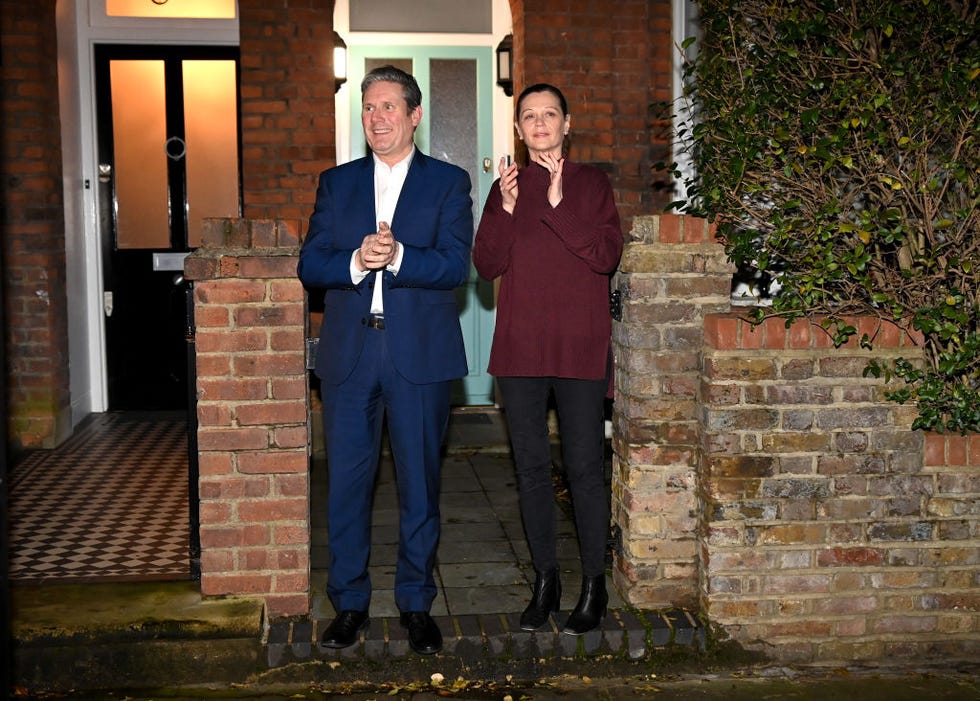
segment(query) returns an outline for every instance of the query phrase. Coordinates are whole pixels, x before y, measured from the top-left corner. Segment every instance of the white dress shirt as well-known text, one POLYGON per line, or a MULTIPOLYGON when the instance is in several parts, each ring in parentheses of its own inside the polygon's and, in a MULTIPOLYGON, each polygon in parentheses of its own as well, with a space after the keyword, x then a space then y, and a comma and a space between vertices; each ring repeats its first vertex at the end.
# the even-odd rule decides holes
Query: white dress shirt
MULTIPOLYGON (((400 193, 407 175, 408 169, 415 152, 414 147, 407 157, 390 167, 374 155, 374 180, 375 210, 378 222, 386 222, 390 225, 400 193)), ((378 273, 373 290, 371 314, 383 314, 382 286, 380 277, 381 271, 360 271, 354 263, 358 252, 356 249, 350 260, 351 279, 356 286, 371 273, 378 273)), ((403 258, 404 248, 400 243, 396 243, 396 255, 392 262, 387 266, 387 270, 397 275, 403 258)))

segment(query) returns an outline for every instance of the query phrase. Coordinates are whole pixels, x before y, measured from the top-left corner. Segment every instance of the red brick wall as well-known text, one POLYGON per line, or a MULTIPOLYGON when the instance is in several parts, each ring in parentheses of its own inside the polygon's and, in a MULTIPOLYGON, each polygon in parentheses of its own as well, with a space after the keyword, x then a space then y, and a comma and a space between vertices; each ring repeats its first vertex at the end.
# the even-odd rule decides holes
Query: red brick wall
POLYGON ((0 201, 0 238, 2 242, 4 327, 6 350, 8 432, 13 448, 53 447, 71 431, 68 364, 65 248, 56 44, 52 39, 55 26, 55 0, 30 2, 0 1, 3 30, 0 69, 2 108, 0 112, 0 171, 3 187, 0 201))
POLYGON ((572 158, 602 166, 610 175, 625 230, 629 231, 632 217, 661 210, 672 198, 653 187, 658 179, 651 171, 653 163, 667 158, 669 147, 651 116, 651 104, 671 100, 671 0, 604 0, 596 2, 560 0, 542 0, 531 3, 511 3, 515 38, 515 97, 527 84, 550 82, 564 91, 572 114, 572 158))
POLYGON ((870 359, 919 358, 921 337, 908 338, 893 325, 869 319, 852 320, 861 332, 877 333, 873 352, 861 348, 853 341, 835 350, 824 330, 801 321, 788 329, 775 318, 756 328, 730 315, 706 318, 702 379, 703 427, 701 474, 704 518, 702 552, 702 611, 748 646, 764 639, 767 654, 785 660, 849 660, 947 656, 956 657, 977 649, 980 524, 980 444, 977 437, 949 437, 910 430, 916 409, 884 399, 885 383, 862 373, 870 359))
POLYGON ((204 245, 186 260, 185 275, 194 282, 197 365, 197 405, 200 481, 201 590, 204 595, 240 594, 263 597, 270 617, 301 615, 309 612, 310 527, 308 382, 305 359, 306 318, 305 293, 295 274, 298 246, 295 224, 265 220, 211 220, 206 223, 204 245))
POLYGON ((239 0, 240 25, 244 216, 258 219, 285 219, 299 222, 303 231, 312 210, 318 173, 335 163, 336 148, 333 69, 333 0, 289 0, 273 3, 262 0, 239 0))
POLYGON ((617 368, 614 425, 613 517, 622 529, 623 547, 613 577, 629 602, 644 607, 668 604, 693 606, 734 640, 773 659, 791 662, 976 659, 980 629, 980 473, 980 437, 929 434, 911 430, 916 408, 897 404, 885 398, 886 382, 862 373, 870 359, 919 358, 921 338, 872 319, 854 319, 852 324, 875 338, 872 352, 852 342, 835 349, 825 331, 804 321, 787 328, 782 320, 771 319, 756 328, 727 311, 729 278, 721 266, 721 245, 710 240, 706 223, 687 217, 663 216, 636 218, 616 282, 624 297, 623 320, 613 325, 617 368))

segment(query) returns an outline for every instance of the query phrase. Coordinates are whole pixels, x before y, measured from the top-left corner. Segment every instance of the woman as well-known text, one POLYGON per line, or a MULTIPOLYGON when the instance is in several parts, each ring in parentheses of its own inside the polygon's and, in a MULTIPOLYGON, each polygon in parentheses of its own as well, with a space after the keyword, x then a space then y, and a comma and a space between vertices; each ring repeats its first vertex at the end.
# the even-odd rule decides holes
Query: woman
POLYGON ((582 573, 581 595, 562 632, 578 636, 598 626, 606 611, 605 550, 609 522, 609 498, 605 488, 603 458, 604 402, 610 383, 611 358, 610 349, 609 277, 618 264, 624 242, 609 180, 600 169, 566 160, 565 142, 571 122, 564 96, 554 85, 535 84, 524 90, 517 100, 516 129, 527 150, 529 163, 523 169, 502 159, 498 168, 500 177, 488 196, 472 252, 477 272, 488 281, 500 277, 496 324, 488 371, 496 377, 502 396, 517 472, 520 507, 536 577, 531 601, 521 616, 522 630, 538 630, 560 606, 561 586, 556 550, 554 493, 551 476, 552 461, 547 418, 549 395, 554 394, 559 420, 563 461, 570 485, 578 535, 582 573))

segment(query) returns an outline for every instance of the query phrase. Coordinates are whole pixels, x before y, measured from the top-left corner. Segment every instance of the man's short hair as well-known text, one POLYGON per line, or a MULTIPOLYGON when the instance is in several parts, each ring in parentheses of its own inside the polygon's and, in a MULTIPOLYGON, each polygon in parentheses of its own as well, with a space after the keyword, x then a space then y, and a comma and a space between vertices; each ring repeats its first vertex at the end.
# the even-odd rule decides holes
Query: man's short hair
POLYGON ((396 83, 402 86, 403 96, 407 104, 409 113, 421 105, 422 94, 418 84, 414 77, 406 72, 392 65, 386 65, 374 69, 365 76, 361 83, 361 92, 362 98, 369 85, 378 82, 389 82, 396 83))

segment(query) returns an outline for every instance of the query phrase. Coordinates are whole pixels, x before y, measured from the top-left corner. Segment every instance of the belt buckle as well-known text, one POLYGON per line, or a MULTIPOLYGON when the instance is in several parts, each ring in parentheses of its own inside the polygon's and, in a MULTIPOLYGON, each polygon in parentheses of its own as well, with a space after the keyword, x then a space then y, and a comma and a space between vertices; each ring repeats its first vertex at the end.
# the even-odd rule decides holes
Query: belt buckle
POLYGON ((374 314, 370 314, 367 321, 367 325, 371 328, 382 330, 385 328, 385 321, 383 315, 374 314))

